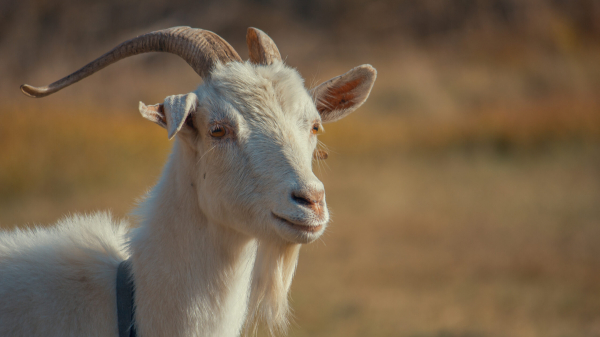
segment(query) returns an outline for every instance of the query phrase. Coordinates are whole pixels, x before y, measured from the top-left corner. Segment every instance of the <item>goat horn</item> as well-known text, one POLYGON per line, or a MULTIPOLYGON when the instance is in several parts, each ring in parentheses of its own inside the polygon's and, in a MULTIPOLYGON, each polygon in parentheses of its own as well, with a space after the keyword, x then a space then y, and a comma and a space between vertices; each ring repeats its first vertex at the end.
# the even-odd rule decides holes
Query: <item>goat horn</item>
POLYGON ((247 31, 247 43, 249 50, 250 58, 250 62, 259 65, 270 65, 276 60, 281 61, 282 59, 277 47, 272 39, 264 32, 256 28, 250 27, 247 31))
POLYGON ((210 31, 185 27, 174 27, 141 35, 120 44, 112 50, 86 65, 77 71, 47 86, 41 87, 35 87, 25 84, 20 87, 25 95, 32 97, 43 97, 56 92, 87 77, 113 63, 130 56, 150 52, 166 52, 178 55, 182 58, 203 78, 209 77, 210 73, 217 62, 226 63, 233 61, 241 62, 241 59, 235 50, 224 40, 216 34, 210 31))

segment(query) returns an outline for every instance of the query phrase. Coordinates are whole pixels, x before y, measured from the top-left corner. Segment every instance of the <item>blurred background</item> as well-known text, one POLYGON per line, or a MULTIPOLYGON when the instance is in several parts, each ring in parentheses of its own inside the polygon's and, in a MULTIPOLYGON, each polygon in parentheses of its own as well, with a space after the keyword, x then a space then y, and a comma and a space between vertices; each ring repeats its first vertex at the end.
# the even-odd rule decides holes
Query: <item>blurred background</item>
POLYGON ((131 0, 0 0, 0 178, 0 228, 52 223, 66 214, 109 209, 118 217, 127 217, 139 197, 156 182, 171 146, 164 130, 138 116, 137 102, 159 103, 168 95, 192 92, 201 81, 182 59, 168 54, 146 54, 126 59, 65 90, 41 100, 24 97, 19 90, 19 84, 45 85, 75 70, 126 39, 154 30, 181 25, 210 29, 225 38, 246 58, 245 32, 250 25, 263 29, 275 40, 288 65, 299 69, 309 88, 365 62, 378 69, 378 78, 368 103, 348 118, 326 127, 321 139, 330 148, 330 158, 314 168, 326 186, 333 221, 324 238, 303 248, 291 295, 295 318, 289 336, 600 336, 600 2, 596 0, 322 0, 212 0, 131 0))

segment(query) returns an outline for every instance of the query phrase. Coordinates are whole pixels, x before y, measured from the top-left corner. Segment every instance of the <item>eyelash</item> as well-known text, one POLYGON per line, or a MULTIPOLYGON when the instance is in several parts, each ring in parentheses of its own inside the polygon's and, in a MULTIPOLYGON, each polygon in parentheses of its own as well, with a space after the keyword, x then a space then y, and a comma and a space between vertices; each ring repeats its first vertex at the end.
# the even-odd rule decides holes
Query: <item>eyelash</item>
POLYGON ((209 133, 211 137, 219 139, 224 137, 229 134, 229 130, 226 126, 222 124, 217 123, 210 127, 209 132, 209 133))

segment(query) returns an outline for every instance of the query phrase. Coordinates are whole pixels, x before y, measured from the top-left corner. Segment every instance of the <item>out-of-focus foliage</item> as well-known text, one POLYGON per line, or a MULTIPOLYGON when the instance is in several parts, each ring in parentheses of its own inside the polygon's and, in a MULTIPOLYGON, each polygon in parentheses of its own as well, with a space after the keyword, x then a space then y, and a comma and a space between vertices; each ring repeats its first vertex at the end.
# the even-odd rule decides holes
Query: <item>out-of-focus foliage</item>
MULTIPOLYGON (((200 81, 184 62, 171 55, 147 54, 125 60, 56 95, 35 103, 17 93, 19 83, 47 84, 75 70, 124 40, 148 31, 179 25, 187 25, 212 30, 223 36, 245 57, 245 28, 255 25, 273 36, 288 64, 300 69, 310 86, 362 63, 372 63, 379 71, 379 78, 369 104, 370 115, 398 126, 398 130, 423 130, 426 136, 444 137, 422 125, 448 129, 440 134, 455 133, 447 142, 454 144, 456 136, 465 133, 462 143, 494 142, 529 145, 531 139, 598 138, 600 102, 600 3, 593 0, 561 1, 528 0, 376 1, 264 1, 139 1, 5 0, 0 5, 0 81, 0 96, 17 106, 45 108, 63 101, 103 111, 134 109, 138 100, 157 102, 167 95, 191 91, 200 81)), ((411 144, 422 144, 419 135, 411 144)), ((406 139, 416 132, 401 135, 406 139)))

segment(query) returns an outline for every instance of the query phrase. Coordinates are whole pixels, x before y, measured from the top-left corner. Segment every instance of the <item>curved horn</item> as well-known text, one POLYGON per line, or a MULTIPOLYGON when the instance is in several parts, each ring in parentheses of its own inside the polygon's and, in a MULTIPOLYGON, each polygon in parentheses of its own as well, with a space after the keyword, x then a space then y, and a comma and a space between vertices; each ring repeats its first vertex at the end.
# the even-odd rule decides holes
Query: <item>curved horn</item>
POLYGON ((250 59, 251 63, 262 65, 270 65, 276 60, 281 61, 282 59, 277 47, 272 39, 264 32, 256 28, 250 27, 247 31, 247 44, 249 49, 250 59))
POLYGON ((130 56, 150 52, 166 52, 178 55, 182 58, 203 78, 210 76, 211 71, 217 62, 225 63, 233 61, 241 62, 241 59, 235 50, 224 40, 216 34, 210 31, 185 27, 174 27, 141 35, 120 44, 112 50, 93 61, 77 71, 45 87, 35 87, 25 84, 20 87, 25 95, 32 97, 43 97, 56 92, 87 77, 113 63, 130 56))

